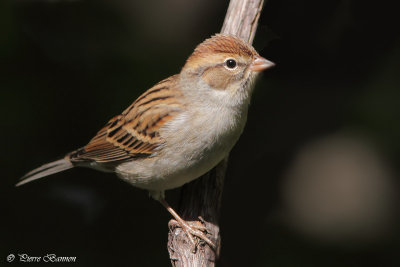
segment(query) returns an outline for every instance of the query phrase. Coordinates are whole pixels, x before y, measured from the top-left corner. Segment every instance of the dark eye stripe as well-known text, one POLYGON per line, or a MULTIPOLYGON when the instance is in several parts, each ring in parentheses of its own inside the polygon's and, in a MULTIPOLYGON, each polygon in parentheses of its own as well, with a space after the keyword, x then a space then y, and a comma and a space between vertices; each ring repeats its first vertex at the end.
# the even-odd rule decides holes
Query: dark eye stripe
MULTIPOLYGON (((220 63, 215 65, 206 67, 201 71, 201 75, 203 75, 203 74, 211 69, 217 68, 220 67, 225 67, 225 61, 224 63, 220 63)), ((237 66, 241 67, 246 65, 246 64, 241 62, 237 62, 237 66)))

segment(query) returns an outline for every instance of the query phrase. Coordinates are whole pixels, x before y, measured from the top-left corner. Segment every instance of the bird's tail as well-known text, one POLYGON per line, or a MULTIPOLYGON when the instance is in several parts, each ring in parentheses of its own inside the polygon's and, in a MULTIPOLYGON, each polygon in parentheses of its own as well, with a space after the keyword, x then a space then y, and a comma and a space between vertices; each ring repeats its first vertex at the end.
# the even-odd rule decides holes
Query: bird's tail
POLYGON ((60 172, 61 172, 74 167, 72 163, 69 160, 67 156, 65 159, 61 159, 56 161, 45 164, 42 166, 31 171, 23 176, 20 180, 15 186, 19 186, 27 183, 41 178, 47 176, 60 172))

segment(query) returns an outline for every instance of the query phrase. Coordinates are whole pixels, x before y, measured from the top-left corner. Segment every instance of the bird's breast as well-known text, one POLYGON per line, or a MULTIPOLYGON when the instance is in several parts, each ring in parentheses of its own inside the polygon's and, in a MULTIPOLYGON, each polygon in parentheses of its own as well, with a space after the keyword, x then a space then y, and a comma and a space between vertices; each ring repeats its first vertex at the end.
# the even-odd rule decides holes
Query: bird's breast
POLYGON ((217 165, 230 151, 239 138, 243 130, 246 120, 247 110, 243 111, 242 114, 236 114, 230 110, 219 107, 212 110, 205 111, 201 109, 194 111, 183 112, 165 126, 160 133, 165 141, 165 144, 155 157, 129 163, 124 166, 118 168, 122 177, 139 187, 150 190, 165 190, 178 187, 199 177, 217 165), (210 115, 206 117, 203 112, 210 115))

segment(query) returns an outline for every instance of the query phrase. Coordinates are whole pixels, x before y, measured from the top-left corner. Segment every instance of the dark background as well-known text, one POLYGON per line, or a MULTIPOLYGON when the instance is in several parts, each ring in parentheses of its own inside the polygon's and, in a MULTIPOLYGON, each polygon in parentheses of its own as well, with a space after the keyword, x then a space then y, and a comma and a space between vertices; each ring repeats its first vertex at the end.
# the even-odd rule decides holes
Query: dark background
MULTIPOLYGON (((264 7, 254 45, 261 55, 275 62, 277 66, 264 74, 257 83, 245 132, 231 153, 224 194, 221 223, 223 243, 220 266, 400 266, 399 200, 400 112, 400 47, 398 11, 393 1, 329 0, 268 0, 264 7)), ((26 172, 85 144, 108 119, 118 114, 141 93, 160 80, 178 72, 196 45, 206 38, 220 30, 227 7, 226 1, 160 1, 83 1, 55 1, 1 0, 0 5, 0 110, 1 117, 0 266, 17 266, 20 262, 6 263, 6 256, 12 253, 39 256, 54 252, 58 256, 77 256, 76 266, 170 266, 166 247, 169 215, 160 204, 149 198, 147 192, 134 188, 111 175, 86 169, 75 169, 17 188, 13 185, 26 172)), ((167 200, 177 205, 178 190, 167 191, 167 200)))

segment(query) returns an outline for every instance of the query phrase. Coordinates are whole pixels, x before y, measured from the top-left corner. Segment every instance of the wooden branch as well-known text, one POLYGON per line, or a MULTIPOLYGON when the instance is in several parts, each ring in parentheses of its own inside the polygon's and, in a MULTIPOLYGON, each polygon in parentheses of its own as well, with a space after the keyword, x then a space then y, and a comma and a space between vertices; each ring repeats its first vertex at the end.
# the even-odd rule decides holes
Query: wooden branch
MULTIPOLYGON (((199 221, 199 216, 202 216, 199 223, 203 223, 206 227, 210 238, 217 246, 216 252, 207 245, 199 246, 197 250, 193 252, 193 246, 181 228, 171 228, 169 234, 168 249, 171 261, 173 267, 196 266, 205 266, 210 267, 214 266, 218 258, 221 244, 221 240, 218 222, 219 218, 225 173, 228 161, 227 157, 213 169, 201 177, 183 187, 181 193, 178 213, 184 220, 191 221, 199 221)), ((231 0, 228 9, 221 32, 222 33, 236 35, 251 44, 254 38, 259 18, 263 4, 263 0, 231 0)))
POLYGON ((222 28, 221 33, 230 34, 236 35, 246 41, 250 44, 252 44, 256 31, 264 0, 231 0, 227 12, 222 28))

